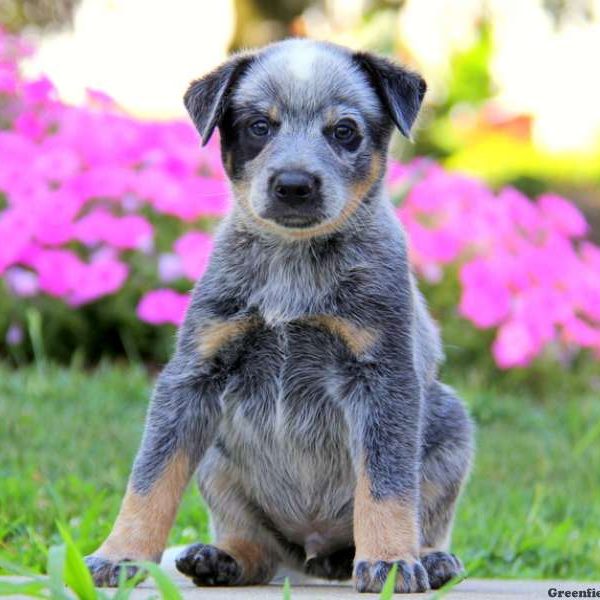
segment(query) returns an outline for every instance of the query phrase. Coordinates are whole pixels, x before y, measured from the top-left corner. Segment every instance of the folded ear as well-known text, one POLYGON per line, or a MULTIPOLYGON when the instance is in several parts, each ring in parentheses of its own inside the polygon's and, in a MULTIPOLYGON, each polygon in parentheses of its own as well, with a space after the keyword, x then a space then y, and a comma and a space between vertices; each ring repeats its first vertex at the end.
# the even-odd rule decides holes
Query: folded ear
POLYGON ((427 87, 424 79, 418 74, 408 70, 385 58, 366 52, 358 52, 353 55, 354 59, 367 75, 371 84, 375 90, 394 123, 405 137, 410 138, 410 131, 419 111, 427 87))
POLYGON ((207 144, 215 128, 220 122, 227 108, 233 90, 237 81, 253 60, 253 56, 249 54, 238 54, 205 76, 192 82, 184 96, 184 104, 202 138, 202 146, 207 144))

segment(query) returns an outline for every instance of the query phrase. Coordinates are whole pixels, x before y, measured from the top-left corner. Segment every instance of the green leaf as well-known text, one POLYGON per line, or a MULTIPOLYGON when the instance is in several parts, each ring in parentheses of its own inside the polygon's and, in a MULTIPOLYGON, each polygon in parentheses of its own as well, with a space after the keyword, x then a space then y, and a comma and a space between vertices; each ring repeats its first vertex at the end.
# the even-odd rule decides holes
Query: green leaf
POLYGON ((48 582, 33 580, 32 581, 18 582, 0 581, 0 596, 22 596, 40 598, 47 598, 48 596, 42 592, 46 590, 48 586, 48 582))
POLYGON ((144 562, 132 563, 149 572, 154 580, 163 600, 184 600, 177 586, 161 568, 157 564, 145 561, 144 562))
POLYGON ((450 580, 440 588, 436 592, 435 594, 431 596, 430 600, 440 600, 445 596, 455 587, 459 584, 466 579, 466 575, 460 575, 450 580))
POLYGON ((72 589, 80 600, 97 600, 98 596, 90 573, 85 563, 82 555, 79 551, 66 527, 60 523, 56 523, 66 547, 66 556, 64 574, 64 579, 68 587, 72 589))
POLYGON ((380 600, 391 600, 393 596, 396 580, 398 564, 394 563, 387 577, 381 592, 380 596, 380 600))
POLYGON ((0 568, 5 570, 16 575, 28 577, 37 577, 38 574, 32 571, 14 563, 5 560, 0 558, 0 568))
POLYGON ((288 577, 286 577, 284 581, 283 590, 283 600, 291 600, 291 587, 290 582, 288 577))
POLYGON ((126 567, 130 565, 135 566, 134 563, 124 563, 125 568, 119 569, 119 579, 117 591, 112 598, 112 600, 128 600, 135 586, 145 578, 147 573, 143 569, 138 571, 133 577, 129 578, 127 576, 127 569, 126 567))
POLYGON ((49 549, 47 562, 48 584, 53 600, 59 600, 70 599, 69 595, 65 591, 64 575, 66 558, 66 548, 64 544, 59 546, 53 546, 49 549))

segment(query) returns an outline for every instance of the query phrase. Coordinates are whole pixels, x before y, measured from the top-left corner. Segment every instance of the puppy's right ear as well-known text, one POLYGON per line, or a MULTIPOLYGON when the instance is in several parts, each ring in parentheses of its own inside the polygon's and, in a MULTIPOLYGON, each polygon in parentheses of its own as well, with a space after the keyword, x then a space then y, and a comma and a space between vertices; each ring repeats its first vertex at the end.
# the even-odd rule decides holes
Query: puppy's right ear
POLYGON ((202 146, 207 144, 215 128, 220 122, 226 110, 234 87, 237 81, 253 60, 253 56, 249 54, 238 54, 205 76, 192 82, 184 96, 184 104, 202 138, 202 146))

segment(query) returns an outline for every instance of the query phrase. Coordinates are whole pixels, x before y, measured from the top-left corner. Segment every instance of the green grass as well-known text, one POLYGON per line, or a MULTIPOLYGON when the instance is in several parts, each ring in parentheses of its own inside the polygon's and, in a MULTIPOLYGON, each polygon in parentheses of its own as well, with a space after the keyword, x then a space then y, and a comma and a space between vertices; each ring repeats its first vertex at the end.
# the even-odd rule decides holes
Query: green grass
MULTIPOLYGON (((502 577, 545 577, 591 579, 600 572, 600 402, 596 391, 569 396, 570 382, 565 374, 565 385, 540 399, 527 392, 502 392, 500 383, 484 385, 474 379, 458 378, 453 382, 467 400, 478 423, 478 449, 475 469, 460 505, 455 527, 454 548, 475 575, 502 577)), ((53 367, 27 367, 14 372, 0 365, 0 561, 8 561, 42 572, 46 570, 48 547, 62 543, 55 522, 66 522, 80 550, 85 554, 95 549, 106 535, 116 514, 142 429, 151 379, 142 368, 104 365, 91 372, 53 367)), ((195 486, 189 486, 170 539, 170 545, 209 540, 207 518, 195 486)))

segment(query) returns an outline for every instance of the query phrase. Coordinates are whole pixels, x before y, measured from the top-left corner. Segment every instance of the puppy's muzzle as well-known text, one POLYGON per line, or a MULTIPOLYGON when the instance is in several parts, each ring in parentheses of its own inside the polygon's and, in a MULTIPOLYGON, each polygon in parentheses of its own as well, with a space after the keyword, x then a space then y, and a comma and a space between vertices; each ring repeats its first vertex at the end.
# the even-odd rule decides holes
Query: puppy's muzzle
POLYGON ((268 191, 269 197, 269 203, 263 215, 264 218, 272 220, 283 226, 296 227, 306 227, 314 224, 323 219, 322 209, 321 180, 316 176, 306 171, 294 170, 285 170, 276 174, 270 179, 268 191))

